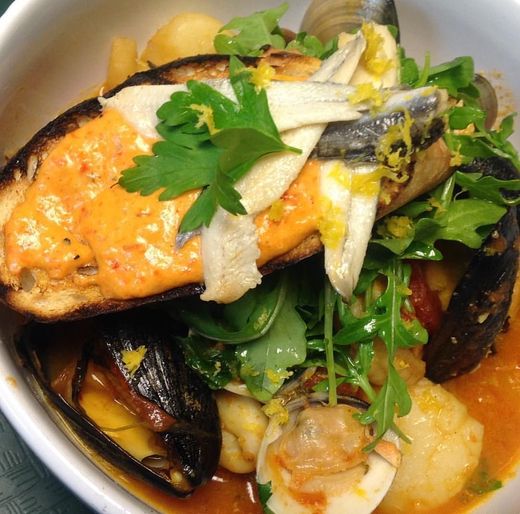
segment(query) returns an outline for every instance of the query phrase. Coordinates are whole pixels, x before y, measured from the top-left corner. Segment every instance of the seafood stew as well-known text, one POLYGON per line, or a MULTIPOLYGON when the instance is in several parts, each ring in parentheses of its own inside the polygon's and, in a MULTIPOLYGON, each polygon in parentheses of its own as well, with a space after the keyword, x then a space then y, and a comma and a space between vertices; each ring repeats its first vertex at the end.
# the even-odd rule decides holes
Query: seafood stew
MULTIPOLYGON (((338 220, 338 197, 330 196, 325 210, 337 217, 327 216, 321 212, 318 226, 325 249, 325 263, 316 258, 302 267, 277 273, 237 301, 218 307, 195 300, 182 300, 158 307, 159 311, 190 330, 173 331, 187 365, 195 369, 213 389, 229 388, 235 395, 245 390, 265 405, 258 415, 271 419, 259 448, 257 476, 260 495, 271 511, 286 512, 309 505, 324 512, 343 501, 343 488, 333 484, 331 473, 348 473, 350 486, 360 483, 356 465, 376 455, 391 470, 389 484, 397 468, 405 469, 399 448, 415 435, 413 425, 404 429, 399 420, 394 421, 380 399, 386 396, 401 416, 416 404, 442 402, 466 420, 462 431, 473 442, 464 458, 465 476, 451 496, 460 492, 478 466, 483 427, 465 413, 463 406, 424 380, 420 346, 437 331, 443 315, 439 297, 428 282, 428 261, 435 262, 442 256, 456 260, 462 243, 468 248, 469 273, 474 265, 470 254, 484 244, 489 246, 483 256, 496 255, 511 277, 515 277, 517 256, 514 243, 519 233, 514 210, 509 209, 507 225, 496 225, 514 198, 499 191, 507 188, 503 181, 486 188, 479 183, 482 177, 460 170, 422 199, 423 190, 412 192, 408 200, 398 205, 392 201, 405 193, 399 182, 412 182, 439 151, 442 156, 438 161, 453 173, 467 158, 461 149, 467 135, 452 131, 468 113, 463 111, 466 106, 452 106, 445 135, 439 140, 439 128, 428 144, 433 124, 416 141, 426 141, 426 149, 407 142, 409 128, 420 123, 408 107, 396 104, 408 114, 387 129, 376 144, 375 161, 349 162, 344 155, 332 154, 332 161, 320 163, 321 194, 335 190, 350 207, 349 216, 354 216, 356 209, 370 210, 368 231, 383 207, 397 210, 376 224, 364 263, 354 264, 367 232, 357 235, 352 250, 348 250, 350 233, 363 223, 348 226, 347 235, 339 234, 342 252, 334 251, 338 220), (321 412, 344 412, 335 408, 344 395, 360 397, 369 404, 355 413, 356 430, 364 430, 352 464, 321 463, 316 454, 309 461, 316 472, 302 471, 298 459, 291 464, 290 450, 298 439, 298 426, 320 427, 321 412), (444 230, 444 222, 460 209, 464 212, 486 211, 465 234, 444 230), (270 455, 272 443, 284 457, 275 457, 292 475, 285 487, 279 469, 263 480, 263 454, 270 455), (289 437, 270 442, 269 434, 284 426, 292 427, 289 437), (304 408, 294 423, 286 418, 295 399, 304 408), (312 398, 320 390, 326 394, 318 401, 326 411, 313 409, 312 398), (323 286, 319 271, 324 265, 332 284, 323 286), (345 275, 339 264, 345 262, 353 268, 345 275), (280 360, 265 360, 274 349, 280 360), (494 231, 498 234, 488 244, 483 241, 494 231), (350 302, 344 304, 339 295, 349 298, 355 292, 350 302), (456 241, 446 247, 436 240, 456 241), (326 493, 322 491, 322 479, 329 483, 326 493), (304 484, 296 493, 295 484, 304 484), (410 238, 412 231, 422 236, 410 238)), ((512 281, 505 279, 506 291, 485 291, 488 296, 501 299, 497 312, 489 312, 489 304, 477 305, 476 320, 491 323, 474 364, 487 354, 507 318, 512 295, 512 281)), ((128 363, 119 349, 120 371, 129 383, 147 357, 147 345, 132 346, 128 363)), ((483 156, 495 149, 512 162, 517 158, 512 148, 504 145, 505 139, 490 139, 483 156)), ((466 118, 484 134, 479 107, 474 107, 473 117, 466 118)), ((369 492, 368 501, 362 508, 371 513, 380 498, 369 492)), ((434 352, 426 352, 426 366, 441 368, 434 352)), ((501 164, 487 161, 493 180, 501 180, 495 171, 501 164)), ((154 467, 162 455, 142 459, 142 465, 154 467)), ((278 222, 276 208, 270 207, 268 222, 278 222)), ((375 35, 368 24, 362 32, 367 41, 375 35)), ((170 474, 171 481, 185 491, 184 481, 170 474)), ((469 370, 462 362, 449 376, 469 370)), ((308 447, 311 453, 323 443, 318 439, 308 447)), ((325 421, 322 428, 332 431, 335 421, 325 421)), ((42 385, 52 393, 53 386, 43 376, 42 385)), ((359 94, 362 88, 354 84, 355 90, 346 91, 349 96, 359 94)), ((515 177, 506 183, 513 191, 516 186, 515 177)), ((468 61, 450 63, 463 69, 468 61)), ((231 435, 223 423, 224 441, 231 435)), ((474 352, 461 337, 464 350, 474 352)), ((443 81, 433 72, 431 82, 443 81)), ((457 279, 463 284, 466 278, 463 271, 457 279)), ((499 130, 507 133, 508 119, 499 130)), ((188 243, 198 236, 188 233, 188 243)), ((97 423, 98 432, 107 427, 97 423)), ((370 102, 378 102, 370 92, 370 102)), ((28 360, 37 365, 39 358, 28 360)), ((78 370, 89 369, 78 364, 78 370)))

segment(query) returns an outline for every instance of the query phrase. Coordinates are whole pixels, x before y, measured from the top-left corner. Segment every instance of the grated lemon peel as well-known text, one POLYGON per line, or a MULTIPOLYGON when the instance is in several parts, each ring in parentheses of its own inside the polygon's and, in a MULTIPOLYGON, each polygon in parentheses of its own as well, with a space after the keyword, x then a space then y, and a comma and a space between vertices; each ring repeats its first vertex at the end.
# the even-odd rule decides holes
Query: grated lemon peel
POLYGON ((396 171, 402 169, 411 162, 411 157, 414 151, 412 142, 411 129, 413 124, 413 120, 408 109, 403 109, 404 117, 403 123, 401 123, 391 126, 386 133, 380 140, 376 152, 376 156, 379 161, 386 162, 388 167, 396 171), (402 141, 404 144, 404 153, 401 145, 394 150, 393 145, 402 141))
POLYGON ((121 356, 124 366, 132 378, 136 372, 141 364, 147 352, 147 349, 143 344, 134 350, 121 350, 121 356))
POLYGON ((388 57, 384 48, 384 38, 378 33, 374 23, 362 22, 361 31, 366 41, 366 48, 361 59, 366 69, 366 70, 379 77, 392 68, 395 64, 393 59, 388 57))
POLYGON ((280 425, 288 423, 289 418, 289 413, 286 407, 285 407, 281 398, 273 398, 262 407, 264 414, 274 422, 280 425))
POLYGON ((210 134, 212 135, 218 132, 218 130, 215 125, 213 109, 209 106, 202 104, 191 104, 190 107, 193 110, 199 113, 198 121, 195 128, 201 128, 205 124, 208 128, 210 134))
POLYGON ((320 233, 320 238, 323 244, 327 248, 337 248, 345 236, 347 231, 346 225, 342 210, 338 207, 334 205, 330 198, 322 196, 320 200, 320 215, 318 221, 318 229, 320 233))
POLYGON ((257 93, 264 89, 268 87, 275 76, 276 72, 274 68, 265 61, 261 61, 259 65, 255 68, 250 68, 251 76, 250 81, 255 87, 257 93))
POLYGON ((371 83, 367 82, 356 85, 354 91, 347 95, 347 99, 353 104, 357 104, 365 102, 369 102, 374 108, 381 107, 385 99, 381 90, 377 88, 371 83))

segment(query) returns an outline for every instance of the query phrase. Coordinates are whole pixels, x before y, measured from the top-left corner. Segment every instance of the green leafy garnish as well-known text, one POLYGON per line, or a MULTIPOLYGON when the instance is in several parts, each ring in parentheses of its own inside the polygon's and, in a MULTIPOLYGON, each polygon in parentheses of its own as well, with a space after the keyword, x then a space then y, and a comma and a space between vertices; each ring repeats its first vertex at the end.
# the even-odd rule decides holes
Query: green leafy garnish
POLYGON ((195 334, 182 338, 178 338, 178 342, 183 350, 186 362, 190 367, 199 373, 204 380, 211 388, 216 390, 222 388, 238 375, 239 364, 235 357, 233 347, 227 346, 207 340, 195 334))
POLYGON ((218 53, 231 55, 252 56, 257 56, 261 55, 263 46, 271 46, 275 48, 285 48, 285 41, 278 25, 280 19, 285 13, 289 7, 287 3, 283 3, 278 7, 255 13, 246 17, 237 17, 232 20, 221 28, 214 40, 214 46, 218 53), (226 31, 232 34, 222 33, 226 31))
POLYGON ((471 194, 472 197, 490 201, 497 205, 513 206, 520 205, 520 197, 514 198, 504 196, 504 190, 511 191, 520 191, 520 179, 506 180, 501 180, 491 176, 484 176, 479 173, 469 173, 455 172, 455 180, 458 185, 471 194))
POLYGON ((296 35, 294 40, 290 41, 287 45, 286 50, 296 50, 305 55, 325 59, 334 53, 338 48, 338 38, 336 37, 330 40, 324 45, 316 36, 310 35, 304 32, 301 32, 296 35))
POLYGON ((500 489, 503 485, 501 481, 490 476, 487 466, 485 462, 481 462, 480 464, 473 474, 466 486, 465 492, 471 495, 482 495, 500 489))
POLYGON ((414 87, 421 87, 427 85, 434 85, 447 90, 450 95, 455 98, 478 98, 478 91, 473 84, 474 76, 474 68, 473 59, 467 56, 459 57, 448 62, 435 66, 430 66, 430 57, 427 53, 424 65, 421 70, 414 59, 406 56, 404 49, 400 48, 400 77, 401 83, 414 87))
POLYGON ((324 342, 326 358, 328 379, 329 405, 334 406, 337 404, 337 393, 336 374, 334 356, 333 323, 334 312, 337 298, 337 294, 333 289, 328 279, 326 279, 324 291, 325 295, 324 304, 324 342))
POLYGON ((225 54, 247 56, 260 56, 265 46, 269 46, 279 49, 295 50, 305 55, 325 59, 337 50, 337 36, 324 44, 316 37, 303 32, 298 33, 287 45, 278 22, 288 9, 288 3, 283 3, 278 7, 258 12, 246 17, 238 17, 233 19, 221 28, 214 40, 214 47, 218 53, 225 54))
POLYGON ((272 495, 272 491, 271 482, 267 482, 269 483, 263 484, 257 483, 259 498, 261 504, 263 509, 264 514, 274 514, 270 508, 266 506, 268 501, 272 495))
POLYGON ((335 345, 346 345, 359 344, 357 361, 351 360, 346 381, 362 387, 371 401, 369 409, 358 417, 361 422, 366 424, 377 423, 376 441, 390 428, 394 428, 394 415, 405 416, 411 409, 411 400, 405 383, 395 369, 394 364, 395 355, 398 348, 407 348, 426 343, 428 338, 427 332, 412 315, 407 322, 402 315, 402 311, 409 310, 406 303, 408 297, 411 293, 408 289, 410 268, 395 258, 387 268, 381 270, 381 274, 387 279, 386 291, 371 304, 366 307, 364 315, 357 319, 348 308, 339 315, 343 326, 334 337, 335 345), (373 351, 371 346, 376 336, 384 341, 388 357, 388 376, 381 390, 375 394, 367 378, 368 369, 373 351), (364 344, 369 344, 368 348, 362 349, 364 344))
MULTIPOLYGON (((402 259, 415 259, 440 260, 442 256, 435 245, 440 240, 458 241, 468 247, 476 249, 480 247, 492 228, 506 212, 502 196, 499 202, 492 200, 498 193, 487 185, 477 184, 471 177, 463 178, 466 174, 458 173, 432 192, 428 200, 418 199, 399 209, 396 213, 381 220, 376 226, 373 237, 370 242, 365 266, 376 267, 389 258, 388 251, 402 259), (407 230, 403 233, 393 231, 392 226, 393 221, 400 217, 407 220, 407 230), (468 197, 462 197, 454 192, 455 183, 467 184, 468 197)), ((505 188, 508 181, 500 181, 495 179, 491 182, 495 188, 500 188, 499 183, 505 188)), ((520 187, 519 181, 516 187, 520 187)))
POLYGON ((282 151, 299 151, 284 144, 270 114, 265 90, 256 91, 250 80, 250 73, 236 57, 230 57, 230 79, 238 102, 232 101, 204 83, 193 81, 187 82, 188 92, 178 92, 173 94, 170 101, 161 106, 157 114, 161 121, 157 128, 164 140, 153 145, 153 155, 135 157, 136 167, 123 171, 119 184, 128 191, 148 195, 162 188, 159 200, 168 200, 193 189, 205 188, 183 218, 179 232, 187 232, 209 224, 218 206, 233 214, 247 214, 234 187, 234 183, 251 169, 254 163, 264 155, 282 151))
POLYGON ((240 371, 240 376, 254 396, 261 401, 268 401, 290 375, 289 368, 305 362, 307 341, 305 335, 306 325, 296 310, 297 291, 291 289, 287 294, 283 305, 269 331, 263 336, 253 341, 239 345, 236 349, 236 354, 241 364, 240 371))
POLYGON ((272 276, 264 278, 261 285, 245 294, 242 298, 230 304, 220 305, 208 302, 202 302, 198 299, 186 299, 173 314, 188 325, 194 331, 206 338, 227 343, 243 343, 262 337, 270 329, 284 302, 289 284, 286 276, 280 280, 272 276))
POLYGON ((476 108, 471 110, 467 109, 464 117, 459 115, 459 111, 456 110, 450 114, 450 124, 451 128, 460 128, 464 122, 473 123, 475 127, 474 133, 470 135, 462 134, 455 134, 451 132, 446 133, 444 137, 446 142, 452 153, 460 155, 462 159, 463 163, 469 163, 475 158, 484 158, 498 156, 509 160, 514 164, 517 169, 520 169, 520 158, 517 151, 508 139, 513 131, 513 121, 516 113, 510 115, 503 119, 498 130, 487 130, 484 126, 485 115, 480 114, 484 112, 476 108))

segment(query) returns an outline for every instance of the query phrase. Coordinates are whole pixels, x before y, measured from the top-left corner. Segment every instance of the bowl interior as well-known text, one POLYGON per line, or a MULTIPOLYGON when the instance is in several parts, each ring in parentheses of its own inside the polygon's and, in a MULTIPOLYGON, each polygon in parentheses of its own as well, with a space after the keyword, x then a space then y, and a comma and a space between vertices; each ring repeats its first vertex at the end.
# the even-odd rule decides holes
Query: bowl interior
MULTIPOLYGON (((250 0, 213 2, 209 0, 156 0, 149 2, 134 0, 56 0, 49 2, 42 0, 16 0, 0 21, 0 156, 10 155, 37 130, 67 107, 84 97, 104 80, 111 38, 116 35, 136 38, 141 47, 162 23, 178 12, 201 11, 213 15, 225 22, 234 16, 248 14, 258 9, 279 5, 279 0, 250 0)), ((474 55, 477 71, 492 72, 492 79, 502 85, 504 97, 514 111, 514 95, 520 98, 520 57, 515 44, 520 23, 520 4, 514 0, 503 0, 492 5, 488 0, 439 0, 427 3, 420 0, 396 0, 401 23, 401 40, 409 55, 421 61, 426 51, 430 51, 433 64, 461 55, 474 55)), ((137 512, 153 512, 110 480, 77 449, 55 424, 32 393, 9 347, 20 320, 14 313, 0 309, 0 407, 29 445, 62 480, 96 510, 109 513, 137 512)), ((517 477, 475 513, 482 514, 497 512, 504 514, 518 514, 520 477, 517 477)), ((297 28, 309 1, 292 0, 285 21, 290 28, 297 28)), ((520 131, 513 139, 520 147, 520 131)))

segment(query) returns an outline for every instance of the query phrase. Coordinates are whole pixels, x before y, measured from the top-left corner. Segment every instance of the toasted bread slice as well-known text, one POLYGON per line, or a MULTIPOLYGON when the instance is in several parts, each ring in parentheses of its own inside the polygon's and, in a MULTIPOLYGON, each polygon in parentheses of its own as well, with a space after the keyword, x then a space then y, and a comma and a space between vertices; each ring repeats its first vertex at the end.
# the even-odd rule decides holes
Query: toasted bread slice
MULTIPOLYGON (((86 122, 99 116, 102 109, 97 97, 85 101, 68 110, 43 128, 8 162, 0 176, 0 296, 11 308, 29 317, 45 322, 94 316, 103 313, 127 309, 148 303, 162 301, 203 292, 203 285, 199 283, 173 289, 149 297, 124 300, 115 300, 104 297, 97 285, 79 286, 72 280, 64 279, 58 280, 48 279, 35 281, 31 273, 19 277, 10 274, 6 265, 4 243, 4 228, 16 206, 24 200, 25 192, 37 174, 42 163, 55 144, 69 132, 73 131, 86 122)), ((198 80, 228 77, 228 56, 208 55, 184 59, 134 75, 122 84, 104 95, 109 98, 125 87, 146 84, 169 84, 185 82, 190 79, 198 80)), ((307 79, 319 66, 320 60, 293 53, 273 52, 261 57, 277 70, 277 74, 300 80, 307 79)), ((320 251, 322 247, 318 234, 314 234, 289 252, 267 263, 261 271, 265 274, 297 262, 320 251)), ((387 184, 387 198, 396 198, 401 192, 402 186, 387 184)), ((247 64, 257 65, 257 59, 248 59, 247 64)), ((383 208, 388 212, 388 204, 383 208)), ((440 167, 447 168, 444 162, 440 167)), ((439 176, 434 182, 441 181, 439 176)))

